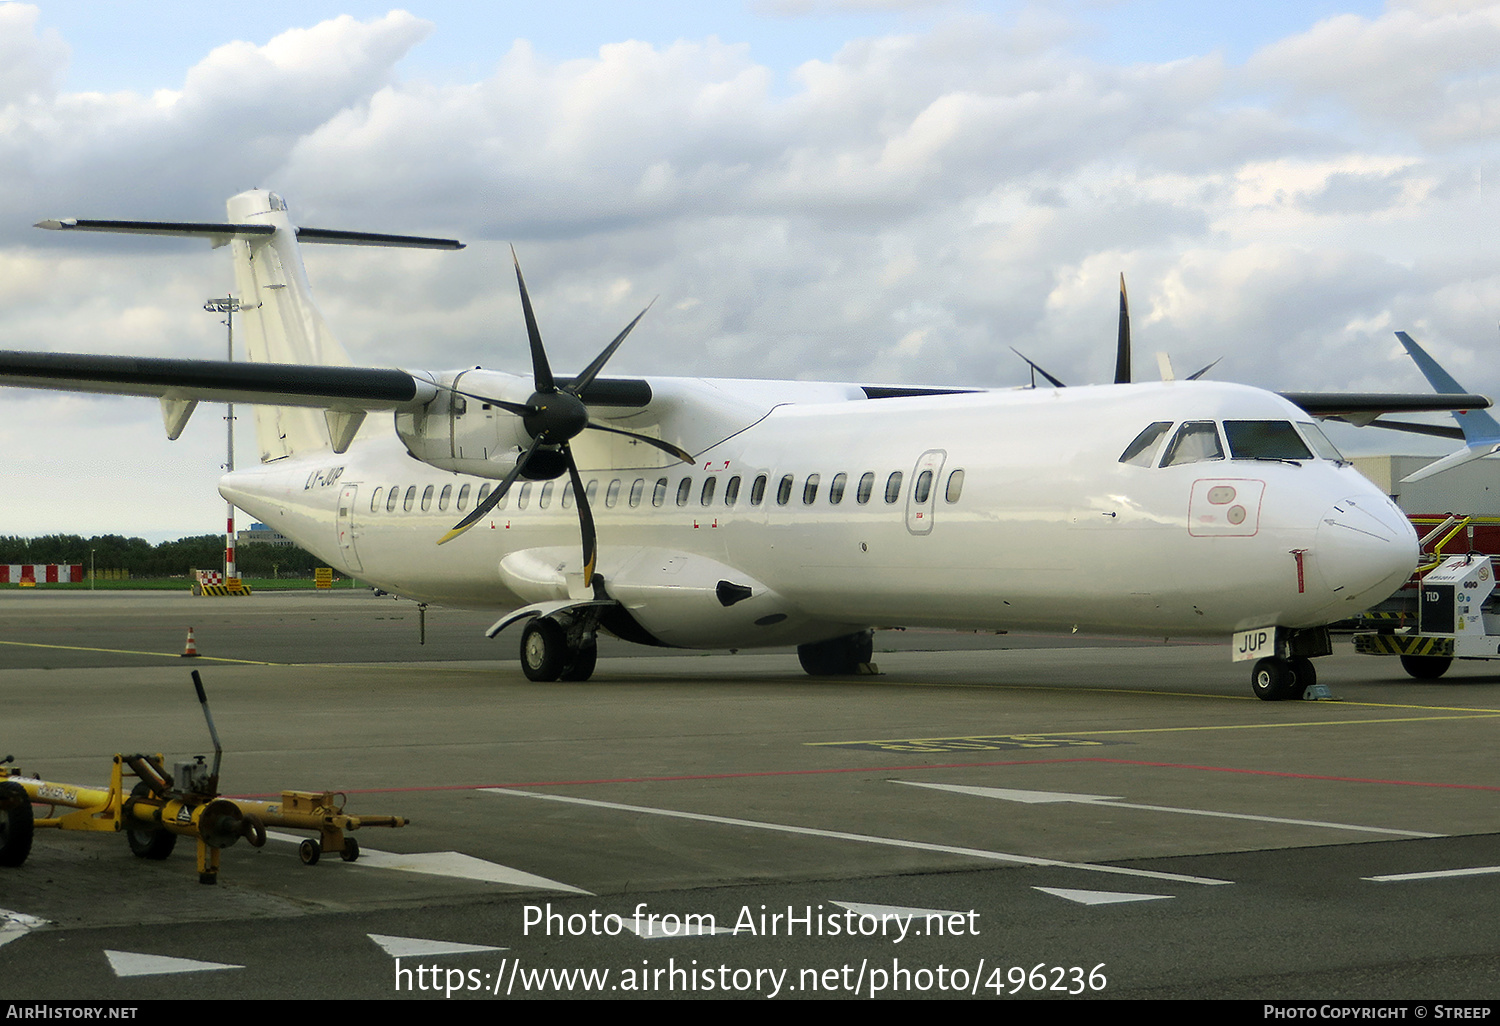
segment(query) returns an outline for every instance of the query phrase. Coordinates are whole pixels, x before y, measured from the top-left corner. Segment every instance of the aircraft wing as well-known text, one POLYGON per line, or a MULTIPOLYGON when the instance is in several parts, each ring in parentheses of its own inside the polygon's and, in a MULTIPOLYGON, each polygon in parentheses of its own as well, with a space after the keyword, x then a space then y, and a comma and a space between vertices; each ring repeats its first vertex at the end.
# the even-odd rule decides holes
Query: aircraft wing
POLYGON ((1281 396, 1316 417, 1346 421, 1359 426, 1367 426, 1384 413, 1446 412, 1486 409, 1493 404, 1488 397, 1472 393, 1432 394, 1392 393, 1337 393, 1281 392, 1281 396))
POLYGON ((302 406, 350 412, 417 408, 438 394, 435 385, 397 369, 55 353, 0 351, 0 385, 151 397, 166 400, 233 402, 283 406, 302 406))

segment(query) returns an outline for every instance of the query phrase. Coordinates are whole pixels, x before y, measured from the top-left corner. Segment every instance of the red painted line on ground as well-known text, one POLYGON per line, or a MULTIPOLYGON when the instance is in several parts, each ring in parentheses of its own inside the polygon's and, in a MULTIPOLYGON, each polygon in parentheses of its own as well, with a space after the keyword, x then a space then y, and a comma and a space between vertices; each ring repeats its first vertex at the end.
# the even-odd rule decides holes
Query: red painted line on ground
MULTIPOLYGON (((1294 779, 1432 788, 1500 791, 1500 786, 1323 775, 1251 769, 1103 758, 1079 757, 1071 758, 883 766, 639 777, 560 780, 481 784, 443 785, 347 790, 336 792, 342 794, 366 794, 601 785, 610 784, 740 779, 745 778, 856 773, 876 773, 1077 763, 1095 763, 1267 776, 1294 779)), ((240 795, 244 797, 268 798, 276 795, 240 795)))

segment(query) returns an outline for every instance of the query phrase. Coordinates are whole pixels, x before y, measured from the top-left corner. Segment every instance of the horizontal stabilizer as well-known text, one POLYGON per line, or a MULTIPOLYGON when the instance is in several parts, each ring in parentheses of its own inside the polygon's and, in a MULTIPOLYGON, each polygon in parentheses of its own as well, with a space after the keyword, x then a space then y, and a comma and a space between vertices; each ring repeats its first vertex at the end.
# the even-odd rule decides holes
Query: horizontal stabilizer
POLYGON ((1453 453, 1430 464, 1403 478, 1402 483, 1416 482, 1478 459, 1500 452, 1500 442, 1490 442, 1477 444, 1453 453))
POLYGON ((448 239, 299 227, 296 234, 299 241, 309 243, 357 245, 366 246, 457 250, 465 248, 465 244, 456 240, 448 239))
MULTIPOLYGON (((75 230, 112 233, 207 238, 216 246, 224 245, 232 238, 268 237, 276 232, 275 226, 267 224, 250 224, 108 220, 67 218, 42 220, 34 226, 50 230, 75 230)), ((301 227, 295 230, 298 241, 311 243, 454 250, 465 248, 458 240, 301 227)))

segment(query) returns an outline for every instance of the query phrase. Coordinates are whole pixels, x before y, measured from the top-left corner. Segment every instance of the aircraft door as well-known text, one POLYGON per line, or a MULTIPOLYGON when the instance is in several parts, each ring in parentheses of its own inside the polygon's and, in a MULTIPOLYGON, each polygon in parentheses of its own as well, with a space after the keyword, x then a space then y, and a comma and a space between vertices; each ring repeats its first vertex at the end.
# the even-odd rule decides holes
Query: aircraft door
POLYGON ((906 505, 906 523, 909 532, 915 535, 926 535, 931 532, 937 495, 946 454, 945 450, 928 450, 919 457, 912 472, 912 480, 906 505))
POLYGON ((344 485, 341 490, 338 505, 336 523, 338 545, 349 569, 355 571, 363 569, 355 545, 355 540, 353 516, 357 492, 357 485, 344 485))

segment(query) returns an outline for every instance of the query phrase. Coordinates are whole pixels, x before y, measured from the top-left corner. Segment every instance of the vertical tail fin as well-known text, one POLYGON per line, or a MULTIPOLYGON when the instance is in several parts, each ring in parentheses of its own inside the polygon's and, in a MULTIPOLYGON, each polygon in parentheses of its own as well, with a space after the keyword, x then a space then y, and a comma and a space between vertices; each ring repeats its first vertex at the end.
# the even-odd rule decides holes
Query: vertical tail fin
MULTIPOLYGON (((228 220, 235 225, 260 225, 276 229, 269 235, 237 234, 230 239, 237 292, 241 301, 240 330, 247 358, 253 362, 287 363, 347 366, 351 361, 314 304, 299 250, 296 227, 291 224, 283 199, 265 190, 250 190, 228 200, 228 220)), ((255 415, 259 451, 262 462, 278 459, 298 452, 332 447, 328 427, 320 411, 303 408, 256 406, 255 415)))
MULTIPOLYGON (((349 367, 351 362, 313 303, 298 242, 457 250, 464 246, 456 240, 297 227, 290 222, 285 203, 277 194, 262 190, 249 190, 228 200, 228 223, 190 223, 116 220, 48 219, 35 225, 46 229, 208 238, 215 247, 231 245, 241 311, 241 332, 249 361, 349 367)), ((256 422, 262 462, 309 450, 346 448, 361 421, 345 413, 302 408, 256 406, 256 422)), ((190 408, 176 414, 184 424, 190 408)))
MULTIPOLYGON (((1460 465, 1500 452, 1500 425, 1491 414, 1483 410, 1454 411, 1453 415, 1464 436, 1465 447, 1403 478, 1403 483, 1415 482, 1460 465)), ((1437 392, 1445 394, 1461 394, 1466 390, 1404 331, 1397 331, 1397 337, 1437 392)))

